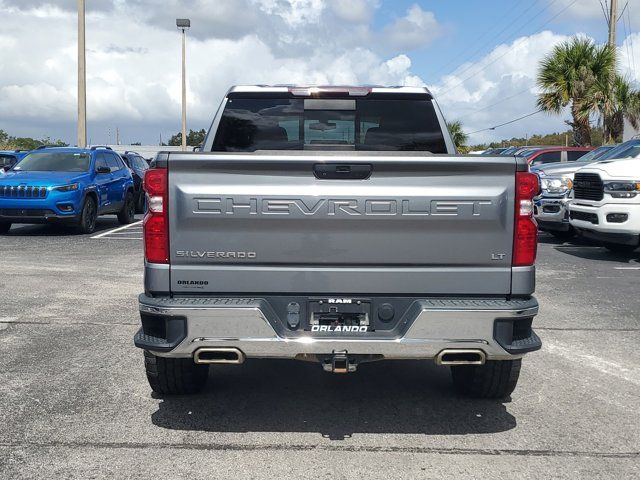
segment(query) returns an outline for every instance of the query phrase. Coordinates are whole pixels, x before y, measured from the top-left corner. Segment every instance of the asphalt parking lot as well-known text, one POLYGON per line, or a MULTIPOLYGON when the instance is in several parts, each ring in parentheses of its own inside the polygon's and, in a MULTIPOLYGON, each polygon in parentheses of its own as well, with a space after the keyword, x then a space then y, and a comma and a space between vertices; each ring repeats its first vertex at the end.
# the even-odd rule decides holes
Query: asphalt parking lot
POLYGON ((63 229, 44 226, 17 226, 0 239, 0 477, 5 478, 333 478, 507 478, 640 478, 640 252, 622 257, 592 245, 561 243, 543 234, 539 252, 537 296, 542 306, 535 325, 544 343, 543 350, 526 356, 519 385, 510 402, 467 400, 454 395, 447 371, 428 362, 384 362, 362 365, 354 375, 338 376, 325 373, 315 364, 279 361, 248 361, 243 365, 213 369, 206 392, 198 396, 161 398, 152 394, 144 375, 142 355, 131 343, 138 324, 136 298, 142 287, 142 248, 140 223, 121 230, 115 217, 103 217, 94 235, 76 236, 63 229))

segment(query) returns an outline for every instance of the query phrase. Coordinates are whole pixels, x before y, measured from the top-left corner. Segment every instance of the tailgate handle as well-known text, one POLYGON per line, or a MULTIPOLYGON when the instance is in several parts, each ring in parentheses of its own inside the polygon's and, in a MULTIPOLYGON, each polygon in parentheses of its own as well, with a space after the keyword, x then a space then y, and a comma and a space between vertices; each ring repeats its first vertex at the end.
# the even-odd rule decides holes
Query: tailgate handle
POLYGON ((372 164, 361 164, 323 163, 323 164, 314 164, 314 175, 319 179, 356 179, 360 180, 369 178, 372 172, 372 164))

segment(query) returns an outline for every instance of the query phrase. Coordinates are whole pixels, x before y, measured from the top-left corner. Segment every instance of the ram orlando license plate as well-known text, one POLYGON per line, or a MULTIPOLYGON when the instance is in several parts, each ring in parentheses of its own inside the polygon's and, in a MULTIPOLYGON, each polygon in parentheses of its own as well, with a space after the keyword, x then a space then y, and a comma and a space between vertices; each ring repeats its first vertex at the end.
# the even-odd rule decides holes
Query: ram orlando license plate
POLYGON ((311 299, 309 302, 309 330, 313 332, 340 333, 362 333, 371 331, 370 319, 371 311, 371 303, 369 299, 339 298, 324 298, 322 299, 311 299))

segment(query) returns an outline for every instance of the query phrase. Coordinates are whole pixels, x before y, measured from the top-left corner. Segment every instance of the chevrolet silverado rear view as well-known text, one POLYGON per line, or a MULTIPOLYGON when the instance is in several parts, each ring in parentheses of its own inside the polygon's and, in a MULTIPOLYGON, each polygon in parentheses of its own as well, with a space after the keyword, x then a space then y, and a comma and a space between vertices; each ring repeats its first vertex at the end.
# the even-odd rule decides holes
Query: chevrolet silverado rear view
POLYGON ((200 152, 160 153, 144 177, 148 208, 145 218, 145 291, 139 298, 142 326, 134 341, 144 352, 148 379, 153 389, 161 393, 192 393, 205 386, 209 364, 238 364, 253 358, 284 358, 318 362, 327 372, 349 373, 368 361, 421 359, 450 367, 456 389, 476 397, 506 397, 515 389, 523 355, 542 346, 531 325, 539 307, 534 297, 537 236, 532 200, 539 192, 538 176, 530 173, 525 159, 506 156, 458 156, 436 102, 425 88, 395 87, 233 87, 224 98, 200 152))

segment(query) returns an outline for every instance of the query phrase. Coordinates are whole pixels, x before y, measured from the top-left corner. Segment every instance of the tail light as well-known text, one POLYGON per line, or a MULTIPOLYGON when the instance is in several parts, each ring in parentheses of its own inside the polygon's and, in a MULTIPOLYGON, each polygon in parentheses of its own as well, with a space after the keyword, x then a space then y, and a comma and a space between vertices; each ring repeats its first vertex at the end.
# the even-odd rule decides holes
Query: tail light
POLYGON ((533 198, 540 193, 540 184, 539 177, 535 174, 528 172, 516 172, 516 193, 513 258, 512 263, 513 266, 529 266, 534 265, 537 253, 538 231, 537 224, 533 216, 533 198))
POLYGON ((146 193, 147 205, 147 210, 143 222, 145 253, 145 258, 147 262, 154 263, 169 264, 169 246, 168 229, 167 200, 168 172, 166 168, 151 168, 146 171, 144 176, 143 187, 146 193))

